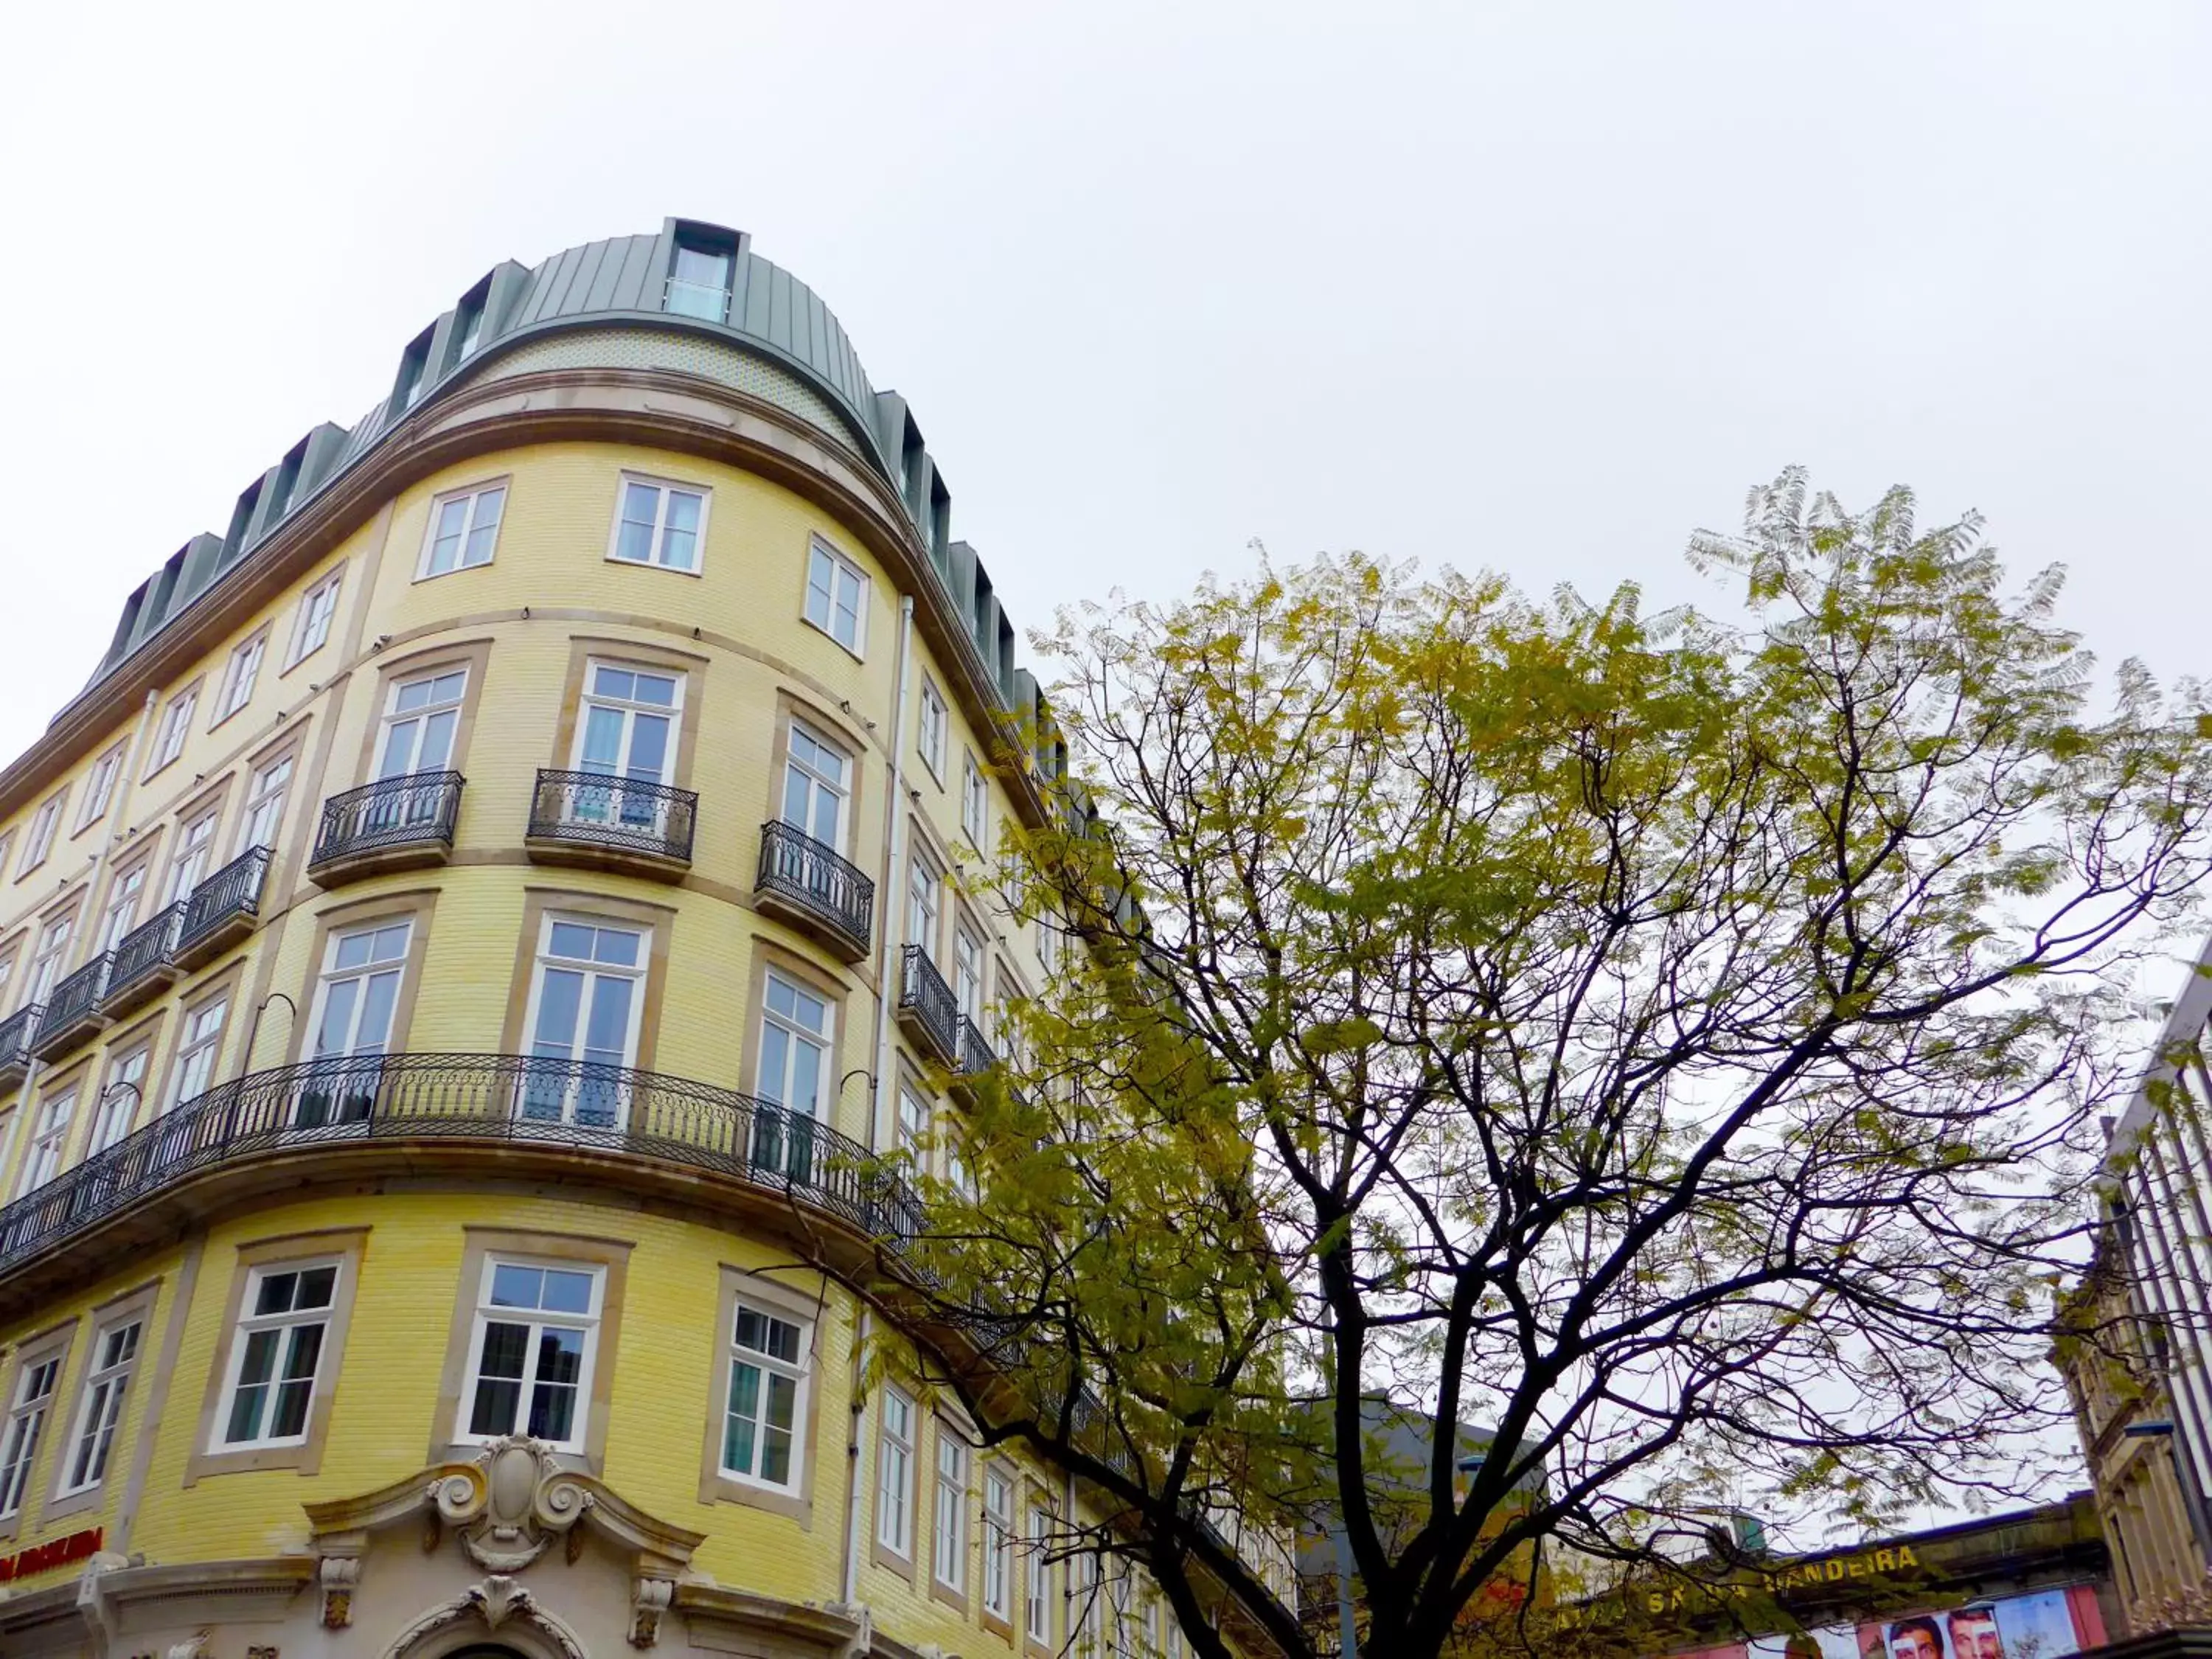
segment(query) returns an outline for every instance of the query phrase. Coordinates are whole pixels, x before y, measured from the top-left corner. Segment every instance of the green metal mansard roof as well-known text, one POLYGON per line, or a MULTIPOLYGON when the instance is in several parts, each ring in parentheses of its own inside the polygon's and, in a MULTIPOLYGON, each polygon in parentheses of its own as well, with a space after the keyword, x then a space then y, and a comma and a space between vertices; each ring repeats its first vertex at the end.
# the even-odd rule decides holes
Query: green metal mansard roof
POLYGON ((874 390, 844 330, 811 289, 752 252, 746 234, 701 222, 668 219, 658 234, 611 238, 572 247, 531 268, 506 261, 483 275, 405 348, 388 394, 349 429, 326 423, 313 429, 240 495, 226 533, 194 536, 131 595, 90 685, 97 684, 210 591, 287 519, 374 450, 403 421, 463 385, 497 374, 564 363, 627 362, 607 330, 693 346, 703 371, 770 398, 858 453, 899 494, 1003 708, 1026 711, 1036 705, 1035 682, 1014 664, 1015 632, 973 550, 950 538, 950 495, 902 397, 874 390), (722 295, 673 281, 679 250, 721 257, 722 295))

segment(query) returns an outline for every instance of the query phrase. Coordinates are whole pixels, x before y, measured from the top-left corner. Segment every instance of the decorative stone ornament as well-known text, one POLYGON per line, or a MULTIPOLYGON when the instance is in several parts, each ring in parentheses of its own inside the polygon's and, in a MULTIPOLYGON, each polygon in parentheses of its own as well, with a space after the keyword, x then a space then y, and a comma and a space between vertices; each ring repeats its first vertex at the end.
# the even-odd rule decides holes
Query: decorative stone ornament
POLYGON ((323 1593, 321 1623, 324 1628, 334 1630, 347 1628, 351 1625, 353 1593, 360 1577, 361 1563, 358 1556, 324 1555, 318 1564, 318 1580, 323 1593))
POLYGON ((672 1603, 674 1583, 667 1579, 641 1577, 633 1583, 633 1618, 629 1635, 629 1644, 637 1649, 650 1648, 657 1644, 661 1615, 672 1603))
POLYGON ((633 1591, 629 1643, 641 1650, 657 1644, 662 1614, 672 1607, 677 1583, 691 1579, 690 1559, 704 1534, 673 1526, 631 1504, 593 1476, 567 1468, 541 1441, 515 1436, 487 1443, 469 1461, 441 1463, 362 1497, 306 1505, 325 1629, 350 1627, 363 1584, 362 1560, 373 1534, 388 1528, 422 1525, 422 1548, 433 1553, 451 1536, 486 1577, 462 1596, 416 1620, 395 1655, 434 1630, 479 1618, 489 1628, 517 1618, 545 1633, 562 1651, 582 1656, 570 1636, 515 1581, 515 1576, 540 1560, 559 1540, 571 1565, 582 1555, 587 1532, 626 1557, 633 1591))
POLYGON ((595 1502, 585 1479, 562 1469, 544 1443, 524 1437, 495 1440, 485 1447, 473 1465, 462 1466, 433 1481, 429 1496, 440 1524, 455 1528, 471 1559, 489 1574, 512 1574, 534 1563, 556 1539, 569 1535, 595 1502))
POLYGON ((387 1659, 404 1659, 425 1638, 458 1625, 481 1622, 486 1630, 495 1632, 508 1623, 527 1627, 564 1659, 589 1659, 581 1641, 566 1625, 539 1607, 529 1591, 516 1585, 510 1577, 495 1574, 468 1588, 459 1596, 422 1614, 403 1630, 386 1651, 387 1659))

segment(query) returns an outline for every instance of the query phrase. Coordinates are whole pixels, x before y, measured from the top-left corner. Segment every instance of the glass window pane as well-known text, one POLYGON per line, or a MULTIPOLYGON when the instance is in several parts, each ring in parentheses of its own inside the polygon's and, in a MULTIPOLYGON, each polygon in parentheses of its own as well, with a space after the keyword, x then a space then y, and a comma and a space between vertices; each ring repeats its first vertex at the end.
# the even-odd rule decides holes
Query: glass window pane
POLYGON ((296 1275, 296 1290, 291 1304, 295 1310, 330 1307, 331 1302, 337 1271, 336 1266, 325 1266, 307 1270, 296 1275))
POLYGON ((361 988, 359 980, 346 980, 332 983, 328 988, 322 1024, 317 1033, 316 1057, 347 1053, 355 1006, 361 988))
MULTIPOLYGON (((541 1304, 544 1273, 541 1269, 510 1263, 495 1264, 489 1300, 494 1306, 538 1309, 541 1304)), ((520 1356, 526 1328, 496 1323, 488 1327, 484 1364, 486 1370, 497 1370, 501 1375, 520 1375, 520 1356), (503 1343, 511 1339, 516 1358, 513 1369, 493 1365, 491 1358, 495 1337, 503 1343)))
POLYGON ((486 1375, 479 1380, 473 1402, 469 1431, 472 1435, 494 1436, 513 1431, 520 1392, 520 1379, 502 1379, 486 1375))
POLYGON ((542 1308, 558 1312, 585 1313, 589 1312, 593 1279, 591 1273, 570 1270, 549 1269, 544 1272, 542 1308))
POLYGON ((619 929, 603 928, 597 930, 593 950, 594 958, 600 963, 635 967, 638 959, 641 936, 619 929))
POLYGON ((356 1054, 381 1054, 387 1046, 400 975, 396 970, 376 973, 368 978, 361 1012, 350 1051, 356 1054))
POLYGON ((643 714, 633 715, 629 752, 625 775, 630 778, 657 783, 664 775, 671 722, 666 717, 643 714))
POLYGON ((585 1044, 587 1060, 604 1064, 621 1065, 627 1060, 627 1041, 634 981, 623 976, 602 975, 595 979, 585 1044))
POLYGON ((286 1273, 264 1275, 258 1285, 254 1311, 258 1316, 286 1311, 291 1307, 298 1275, 286 1273))
POLYGON ((550 928, 549 954, 574 960, 590 960, 593 954, 592 928, 582 924, 556 921, 550 928))
POLYGON ((593 695, 616 700, 628 700, 631 697, 635 683, 633 675, 629 671, 605 665, 595 665, 593 695))

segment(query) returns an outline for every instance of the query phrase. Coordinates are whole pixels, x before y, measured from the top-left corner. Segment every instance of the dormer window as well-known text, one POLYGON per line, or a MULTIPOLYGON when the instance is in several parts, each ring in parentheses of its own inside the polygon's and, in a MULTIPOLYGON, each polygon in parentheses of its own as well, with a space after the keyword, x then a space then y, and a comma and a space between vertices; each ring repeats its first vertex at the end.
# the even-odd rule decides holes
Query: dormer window
POLYGON ((678 240, 666 289, 664 309, 672 313, 696 317, 720 324, 726 320, 734 260, 730 248, 678 240))
POLYGON ((483 307, 480 301, 471 304, 465 303, 462 314, 460 336, 457 350, 456 362, 465 360, 473 353, 479 343, 483 322, 483 307))
POLYGON ((428 359, 431 333, 427 331, 411 343, 404 356, 398 380, 395 387, 391 406, 395 412, 412 408, 427 389, 428 359))

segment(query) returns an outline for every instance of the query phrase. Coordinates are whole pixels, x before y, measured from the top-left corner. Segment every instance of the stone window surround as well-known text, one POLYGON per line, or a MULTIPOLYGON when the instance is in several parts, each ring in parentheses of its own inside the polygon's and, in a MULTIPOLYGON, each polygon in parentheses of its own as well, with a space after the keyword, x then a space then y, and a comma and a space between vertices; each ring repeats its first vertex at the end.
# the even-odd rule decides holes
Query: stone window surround
POLYGON ((371 1227, 364 1225, 307 1231, 258 1239, 237 1245, 217 1343, 211 1355, 198 1425, 187 1456, 182 1485, 188 1488, 204 1478, 250 1470, 290 1468, 303 1475, 319 1473, 329 1431, 332 1404, 344 1363, 346 1340, 371 1227), (258 1269, 329 1257, 338 1260, 339 1270, 309 1404, 305 1436, 300 1444, 233 1451, 210 1450, 224 1404, 224 1396, 246 1286, 258 1269))
POLYGON ((715 1334, 710 1347, 709 1407, 704 1436, 699 1499, 702 1504, 736 1503, 796 1520, 802 1530, 811 1531, 818 1463, 817 1449, 825 1375, 821 1346, 828 1307, 826 1297, 811 1297, 764 1274, 726 1262, 720 1264, 715 1334), (799 1476, 794 1491, 784 1492, 724 1474, 720 1463, 724 1425, 727 1411, 736 1308, 740 1301, 800 1325, 807 1332, 805 1404, 802 1419, 794 1428, 799 1476))
POLYGON ((463 1224, 464 1249, 426 1462, 467 1461, 477 1455, 480 1446, 458 1438, 463 1400, 470 1380, 466 1375, 488 1260, 497 1255, 598 1267, 605 1270, 592 1358, 591 1395, 582 1406, 586 1413, 581 1451, 553 1454, 562 1465, 599 1476, 604 1474, 606 1441, 624 1306, 627 1268, 635 1241, 592 1235, 463 1224))
MULTIPOLYGON (((128 1467, 126 1431, 145 1390, 149 1373, 155 1368, 152 1359, 155 1317, 162 1281, 158 1276, 87 1310, 84 1318, 91 1335, 84 1346, 80 1376, 64 1380, 70 1389, 67 1413, 60 1422, 46 1501, 40 1516, 41 1527, 56 1519, 101 1507, 111 1495, 111 1483, 128 1467), (109 1329, 132 1318, 140 1324, 140 1334, 128 1372, 123 1406, 101 1480, 80 1492, 64 1494, 61 1489, 79 1431, 90 1369, 98 1358, 100 1337, 109 1329)), ((144 1433, 145 1417, 139 1412, 140 1433, 144 1433)))

